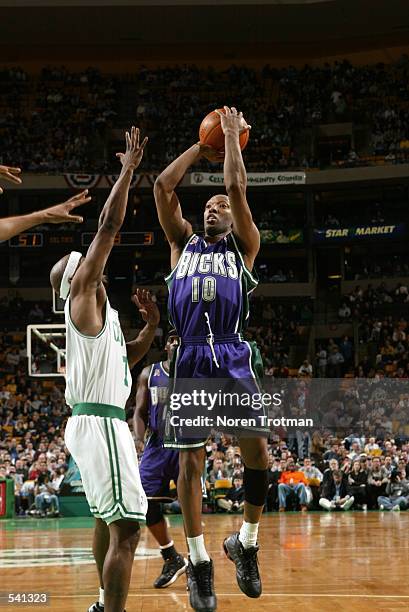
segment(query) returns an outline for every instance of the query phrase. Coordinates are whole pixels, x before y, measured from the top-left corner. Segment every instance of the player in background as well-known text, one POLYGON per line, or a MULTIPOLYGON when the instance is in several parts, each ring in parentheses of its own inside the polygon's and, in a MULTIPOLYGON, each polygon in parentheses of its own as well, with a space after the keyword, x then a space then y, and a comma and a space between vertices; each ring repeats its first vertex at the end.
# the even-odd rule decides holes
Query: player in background
MULTIPOLYGON (((193 234, 191 225, 183 216, 175 189, 188 169, 203 156, 215 161, 219 159, 218 153, 199 143, 193 145, 168 166, 156 180, 154 190, 159 219, 170 245, 172 273, 166 278, 169 288, 168 306, 170 318, 178 333, 180 341, 174 364, 175 380, 197 378, 229 378, 254 380, 254 393, 259 390, 255 383, 257 369, 261 360, 258 349, 242 339, 241 333, 248 318, 248 294, 255 288, 257 281, 251 271, 260 245, 260 238, 246 198, 247 177, 239 142, 240 131, 249 128, 242 115, 233 108, 224 107, 225 113, 221 113, 221 126, 225 136, 224 181, 227 195, 215 195, 206 203, 204 213, 204 237, 193 234)), ((180 472, 178 482, 178 496, 182 509, 189 551, 188 584, 191 608, 201 612, 215 610, 217 605, 214 589, 213 565, 205 547, 201 519, 202 500, 201 477, 204 468, 206 439, 178 439, 176 430, 173 443, 165 440, 165 445, 180 449, 180 472)), ((240 588, 248 597, 259 597, 261 593, 261 582, 258 570, 257 553, 257 538, 259 523, 268 488, 268 455, 266 438, 254 431, 254 437, 240 437, 241 452, 245 465, 244 478, 245 498, 244 519, 240 531, 227 538, 224 543, 225 552, 236 565, 236 577, 240 588)))
POLYGON ((134 436, 140 451, 144 447, 140 465, 140 472, 142 484, 145 492, 148 497, 148 510, 146 516, 146 525, 160 546, 160 551, 164 561, 162 571, 154 583, 154 588, 164 588, 172 584, 181 575, 186 571, 187 562, 182 555, 178 553, 170 536, 163 513, 161 499, 168 496, 170 481, 177 482, 179 471, 179 451, 164 448, 160 427, 163 417, 168 388, 170 363, 178 343, 178 338, 176 333, 173 329, 168 335, 165 347, 167 359, 144 368, 139 376, 134 417, 134 436), (149 436, 144 446, 145 433, 148 429, 149 436))
POLYGON ((149 351, 160 318, 158 309, 147 291, 138 291, 135 301, 146 324, 135 340, 125 343, 117 312, 110 305, 104 285, 104 269, 125 216, 129 189, 134 170, 140 165, 147 139, 139 144, 139 130, 132 127, 131 134, 126 133, 126 152, 118 154, 122 165, 120 176, 113 187, 100 216, 98 231, 85 257, 75 252, 63 258, 53 267, 50 277, 53 288, 65 299, 66 341, 66 402, 73 409, 65 430, 65 442, 80 471, 85 493, 91 510, 96 519, 93 548, 101 585, 99 602, 90 607, 89 612, 123 612, 129 588, 134 555, 140 533, 139 520, 145 520, 147 501, 140 480, 135 444, 125 418, 125 407, 132 385, 130 369, 149 351))

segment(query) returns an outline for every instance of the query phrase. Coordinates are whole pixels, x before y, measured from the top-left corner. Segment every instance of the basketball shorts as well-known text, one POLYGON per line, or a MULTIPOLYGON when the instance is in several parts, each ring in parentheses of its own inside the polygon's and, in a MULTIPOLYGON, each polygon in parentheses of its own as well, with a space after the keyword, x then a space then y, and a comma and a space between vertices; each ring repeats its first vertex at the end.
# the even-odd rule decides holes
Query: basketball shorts
MULTIPOLYGON (((259 394, 261 390, 261 379, 263 375, 263 365, 261 355, 256 343, 239 340, 216 339, 212 347, 206 342, 186 342, 182 341, 175 354, 170 373, 171 377, 169 387, 174 394, 183 389, 178 388, 178 381, 183 386, 184 381, 194 379, 193 386, 197 380, 200 387, 200 379, 205 379, 212 382, 213 386, 217 379, 232 380, 235 392, 239 391, 249 394, 259 394)), ((207 434, 188 437, 176 426, 171 425, 171 409, 168 404, 166 416, 164 445, 166 448, 189 449, 204 447, 212 431, 210 427, 207 434)), ((268 428, 258 425, 259 419, 256 426, 247 427, 214 427, 215 430, 228 434, 238 436, 243 435, 259 437, 268 437, 268 428)), ((244 408, 239 412, 243 422, 254 417, 254 412, 244 408)), ((217 407, 217 413, 222 417, 224 408, 217 407)), ((266 410, 262 409, 259 414, 266 415, 266 410)))
POLYGON ((96 404, 77 404, 73 410, 73 415, 68 420, 65 432, 65 443, 79 469, 85 494, 92 514, 109 524, 120 519, 144 521, 147 509, 147 500, 140 478, 137 455, 134 442, 125 419, 124 410, 114 407, 108 407, 116 410, 121 418, 91 414, 81 414, 84 410, 76 407, 93 406, 94 412, 107 413, 96 404))
POLYGON ((143 489, 148 497, 157 497, 169 495, 169 484, 172 479, 176 485, 179 473, 179 455, 178 451, 164 448, 161 442, 157 441, 157 434, 154 433, 146 443, 140 463, 140 473, 143 489))

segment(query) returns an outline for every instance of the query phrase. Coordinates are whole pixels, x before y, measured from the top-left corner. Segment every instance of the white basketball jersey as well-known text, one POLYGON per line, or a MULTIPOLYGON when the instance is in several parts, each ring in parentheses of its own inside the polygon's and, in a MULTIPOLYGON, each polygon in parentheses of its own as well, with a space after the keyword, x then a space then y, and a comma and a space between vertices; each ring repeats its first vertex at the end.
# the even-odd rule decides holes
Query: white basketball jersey
POLYGON ((118 316, 118 312, 111 307, 107 297, 106 303, 105 324, 100 333, 94 337, 84 335, 77 330, 70 317, 70 298, 68 297, 65 306, 66 338, 66 389, 65 396, 67 404, 71 406, 80 403, 91 403, 106 404, 124 408, 131 390, 132 381, 128 361, 125 341, 121 328, 118 316))

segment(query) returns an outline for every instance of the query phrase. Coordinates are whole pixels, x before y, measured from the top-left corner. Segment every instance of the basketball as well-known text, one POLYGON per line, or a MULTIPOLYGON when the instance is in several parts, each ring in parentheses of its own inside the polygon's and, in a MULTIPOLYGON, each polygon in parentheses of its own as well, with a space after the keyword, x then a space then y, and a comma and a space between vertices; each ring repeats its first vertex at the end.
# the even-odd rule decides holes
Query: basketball
MULTIPOLYGON (((199 139, 202 144, 206 144, 218 151, 224 150, 225 140, 221 125, 221 119, 216 111, 211 111, 203 120, 199 129, 199 139)), ((240 134, 240 144, 241 150, 244 150, 249 140, 249 130, 246 130, 240 134)), ((224 113, 225 111, 221 107, 220 111, 224 113)))

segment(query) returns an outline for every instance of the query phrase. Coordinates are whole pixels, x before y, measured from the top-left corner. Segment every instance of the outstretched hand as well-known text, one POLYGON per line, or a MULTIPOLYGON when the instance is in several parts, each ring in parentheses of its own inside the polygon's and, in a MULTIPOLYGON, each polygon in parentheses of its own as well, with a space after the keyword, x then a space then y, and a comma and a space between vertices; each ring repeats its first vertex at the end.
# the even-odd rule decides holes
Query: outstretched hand
POLYGON ((214 111, 220 116, 221 120, 221 124, 222 130, 224 134, 229 131, 237 132, 239 134, 247 130, 251 130, 251 125, 247 124, 242 112, 238 112, 236 108, 234 107, 229 108, 228 106, 224 106, 224 112, 218 109, 214 111))
MULTIPOLYGON (((12 183, 17 184, 22 184, 22 179, 18 176, 21 172, 21 169, 17 167, 12 167, 0 165, 0 180, 6 180, 12 183)), ((0 194, 3 193, 3 189, 0 186, 0 194)))
POLYGON ((160 312, 149 291, 144 289, 142 290, 138 288, 135 294, 131 297, 132 301, 138 309, 141 315, 143 320, 151 326, 157 326, 160 321, 160 312))
POLYGON ((66 223, 70 222, 75 223, 83 223, 83 217, 78 215, 72 215, 70 214, 73 210, 82 205, 87 203, 91 200, 91 196, 88 196, 88 190, 84 190, 63 203, 54 206, 44 210, 45 217, 44 223, 66 223))
POLYGON ((143 155, 144 149, 148 141, 146 136, 140 145, 139 141, 140 137, 140 130, 133 125, 129 134, 128 130, 125 135, 126 145, 126 153, 117 153, 116 155, 120 160, 123 167, 129 169, 135 170, 140 165, 143 155))

